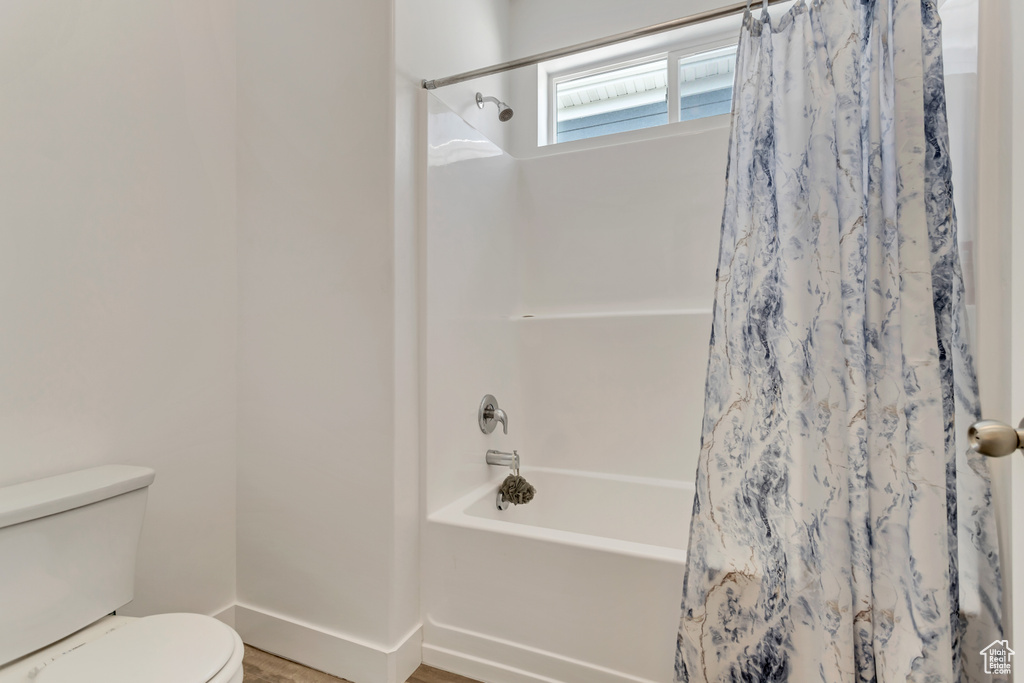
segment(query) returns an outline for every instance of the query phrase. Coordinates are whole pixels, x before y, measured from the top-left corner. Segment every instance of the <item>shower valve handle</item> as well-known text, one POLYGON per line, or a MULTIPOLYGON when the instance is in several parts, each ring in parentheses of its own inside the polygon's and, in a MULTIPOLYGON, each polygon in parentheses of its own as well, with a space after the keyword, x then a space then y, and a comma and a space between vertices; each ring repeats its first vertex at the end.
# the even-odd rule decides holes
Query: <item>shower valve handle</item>
POLYGON ((487 394, 482 400, 479 408, 478 417, 478 421, 481 431, 486 434, 492 433, 499 422, 502 424, 504 434, 508 434, 508 420, 507 415, 503 410, 499 408, 497 400, 493 395, 487 394))
POLYGON ((1024 421, 1023 419, 1017 429, 1003 423, 993 420, 983 420, 973 424, 968 431, 968 438, 971 450, 986 456, 998 457, 1008 455, 1024 447, 1024 421))

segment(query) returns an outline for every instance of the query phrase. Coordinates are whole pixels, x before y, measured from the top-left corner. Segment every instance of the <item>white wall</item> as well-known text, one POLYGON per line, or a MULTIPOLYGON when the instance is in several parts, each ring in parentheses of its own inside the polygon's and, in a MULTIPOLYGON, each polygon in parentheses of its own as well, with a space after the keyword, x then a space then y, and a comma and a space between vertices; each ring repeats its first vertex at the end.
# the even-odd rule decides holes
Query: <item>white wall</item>
POLYGON ((641 3, 615 0, 516 0, 512 6, 511 50, 514 58, 558 48, 626 31, 676 19, 723 6, 718 0, 648 0, 641 3))
MULTIPOLYGON (((1015 424, 1024 414, 1024 324, 1013 313, 1024 300, 1024 275, 1017 265, 1024 256, 1024 136, 1018 134, 1024 122, 1024 59, 1024 46, 1018 38, 1024 27, 1024 7, 1011 0, 980 2, 978 69, 979 112, 978 241, 978 315, 979 339, 978 368, 984 417, 1015 424)), ((1024 501, 1018 493, 1024 486, 1024 463, 1018 454, 993 462, 994 498, 999 519, 1004 585, 1004 624, 1011 626, 1005 635, 1015 643, 1024 622, 1024 524, 1024 501)))
MULTIPOLYGON (((980 3, 978 70, 978 178, 976 269, 978 339, 976 358, 983 417, 1014 423, 1023 415, 1024 403, 1016 393, 1014 372, 1020 372, 1022 357, 1012 349, 1020 346, 1011 315, 1018 291, 1014 289, 1014 251, 1024 245, 1013 225, 1021 220, 1014 207, 1014 161, 1024 157, 1014 154, 1019 137, 1014 135, 1014 96, 1024 94, 1024 87, 1015 93, 1013 78, 1022 72, 1011 68, 1020 41, 1014 41, 1013 21, 1020 22, 1024 16, 1012 0, 980 3)), ((1013 522, 1024 514, 1019 496, 1014 494, 1024 483, 1024 468, 1019 457, 992 460, 993 496, 1000 536, 1001 567, 1004 581, 1003 611, 1005 635, 1014 642, 1014 633, 1024 617, 1024 558, 1021 554, 1020 524, 1014 529, 1013 522)))
MULTIPOLYGON (((1001 109, 1012 127, 997 130, 1012 140, 1012 182, 1009 193, 1012 198, 1010 230, 1012 250, 1012 264, 1019 264, 1024 256, 1024 134, 1024 79, 1024 44, 1018 38, 1024 30, 1024 8, 1018 3, 999 3, 1000 13, 995 20, 1002 18, 1013 40, 999 42, 1004 74, 1008 65, 1012 65, 1012 81, 1005 83, 1012 95, 1002 102, 1011 104, 1012 119, 1001 109)), ((1013 530, 1012 587, 1012 622, 1018 626, 1024 622, 1024 525, 1018 520, 1024 519, 1024 501, 1019 494, 1014 496, 1009 518, 1018 522, 1013 530)), ((1006 316, 1013 319, 1011 347, 1016 350, 1011 360, 1012 400, 1012 421, 1016 421, 1018 415, 1024 416, 1024 355, 1021 351, 1024 346, 1024 325, 1018 316, 1006 316)), ((1024 272, 1018 267, 1010 272, 1013 305, 1024 303, 1024 272)), ((1012 485, 1014 492, 1024 490, 1024 464, 1018 456, 1013 459, 1012 485)), ((1005 308, 1004 314, 1013 308, 1005 308)))
POLYGON ((239 268, 240 272, 238 626, 244 640, 359 683, 397 680, 409 665, 407 645, 418 659, 417 623, 397 623, 418 610, 395 605, 404 595, 392 591, 402 559, 416 552, 399 539, 398 462, 415 461, 415 453, 396 453, 396 425, 403 419, 415 424, 415 415, 396 415, 396 250, 394 224, 393 17, 389 3, 254 0, 239 7, 239 268))
POLYGON ((236 277, 235 238, 235 6, 232 0, 199 1, 104 2, 10 0, 0 6, 0 326, 0 485, 110 462, 150 466, 157 470, 142 538, 135 600, 124 613, 143 614, 164 611, 217 612, 234 601, 236 277))

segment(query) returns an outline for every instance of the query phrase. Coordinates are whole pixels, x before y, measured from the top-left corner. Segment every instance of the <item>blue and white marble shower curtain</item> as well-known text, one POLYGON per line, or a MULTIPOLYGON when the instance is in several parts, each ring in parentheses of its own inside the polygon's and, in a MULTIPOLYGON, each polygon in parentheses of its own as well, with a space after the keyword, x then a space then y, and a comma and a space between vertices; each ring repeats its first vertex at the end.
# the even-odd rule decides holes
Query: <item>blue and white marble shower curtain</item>
POLYGON ((1000 578, 987 463, 967 450, 966 427, 979 416, 977 385, 965 325, 964 291, 957 251, 937 9, 922 0, 825 0, 796 6, 778 20, 748 15, 741 36, 702 441, 676 663, 678 681, 918 682, 989 681, 978 652, 1000 635, 1000 578))

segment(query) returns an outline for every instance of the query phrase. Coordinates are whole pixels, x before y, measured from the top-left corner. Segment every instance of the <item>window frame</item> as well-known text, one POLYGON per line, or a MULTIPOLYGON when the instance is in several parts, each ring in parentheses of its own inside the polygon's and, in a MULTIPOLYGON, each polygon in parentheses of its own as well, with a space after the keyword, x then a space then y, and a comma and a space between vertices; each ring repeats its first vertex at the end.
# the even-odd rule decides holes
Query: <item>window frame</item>
MULTIPOLYGON (((683 59, 730 47, 737 47, 737 38, 731 37, 700 43, 680 41, 671 45, 640 52, 623 52, 619 55, 600 59, 568 69, 548 70, 541 66, 547 78, 547 101, 541 104, 546 107, 546 141, 543 147, 580 141, 566 141, 561 143, 557 142, 557 86, 562 83, 615 70, 662 60, 667 62, 667 77, 668 123, 650 128, 659 129, 676 124, 688 124, 692 121, 680 121, 681 112, 680 97, 679 62, 683 59)), ((636 131, 631 130, 599 135, 589 139, 608 138, 636 131)))

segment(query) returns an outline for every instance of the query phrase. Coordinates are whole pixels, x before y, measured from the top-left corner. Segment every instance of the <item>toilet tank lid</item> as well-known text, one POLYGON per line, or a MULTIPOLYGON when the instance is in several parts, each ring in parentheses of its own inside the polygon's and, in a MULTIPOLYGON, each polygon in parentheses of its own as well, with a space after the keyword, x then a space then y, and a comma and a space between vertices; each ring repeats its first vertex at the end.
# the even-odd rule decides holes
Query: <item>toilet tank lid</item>
POLYGON ((69 510, 149 486, 155 478, 155 471, 149 468, 124 465, 106 465, 40 479, 0 488, 0 528, 6 527, 69 510))

